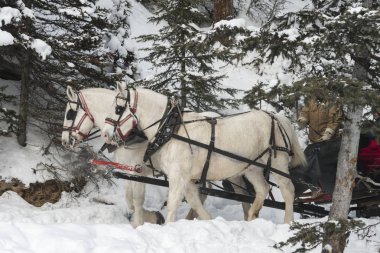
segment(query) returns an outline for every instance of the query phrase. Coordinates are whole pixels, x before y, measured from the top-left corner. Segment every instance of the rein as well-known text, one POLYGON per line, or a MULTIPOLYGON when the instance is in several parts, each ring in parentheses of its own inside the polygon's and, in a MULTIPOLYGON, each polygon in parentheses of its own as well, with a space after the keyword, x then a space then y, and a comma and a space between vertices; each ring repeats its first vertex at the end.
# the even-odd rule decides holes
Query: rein
POLYGON ((95 131, 91 133, 90 133, 84 141, 88 141, 101 137, 101 135, 98 135, 94 136, 92 135, 94 135, 102 130, 99 129, 95 131), (92 136, 93 136, 94 137, 90 137, 92 136))
MULTIPOLYGON (((126 171, 131 171, 139 173, 143 172, 142 171, 142 166, 140 165, 130 166, 132 165, 122 164, 118 163, 109 161, 93 159, 91 159, 90 158, 89 163, 93 165, 104 166, 110 166, 115 168, 118 169, 126 171)), ((110 170, 106 169, 104 169, 105 171, 110 172, 110 170)))

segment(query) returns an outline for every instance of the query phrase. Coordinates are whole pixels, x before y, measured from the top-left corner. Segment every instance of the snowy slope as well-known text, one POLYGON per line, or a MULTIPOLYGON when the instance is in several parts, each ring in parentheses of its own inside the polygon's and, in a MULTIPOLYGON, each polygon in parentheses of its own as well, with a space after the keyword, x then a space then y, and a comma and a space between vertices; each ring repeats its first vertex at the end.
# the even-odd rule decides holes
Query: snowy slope
MULTIPOLYGON (((209 221, 192 221, 182 220, 162 226, 149 224, 145 224, 135 229, 130 225, 120 209, 116 206, 107 206, 95 203, 88 203, 82 202, 76 206, 65 207, 73 204, 72 200, 65 203, 69 198, 65 198, 55 205, 46 205, 38 209, 25 203, 16 193, 9 193, 0 197, 0 252, 10 252, 67 253, 71 252, 80 253, 138 252, 167 253, 190 252, 207 253, 214 252, 247 253, 256 252, 261 253, 272 252, 292 252, 292 248, 286 248, 282 251, 273 248, 274 243, 286 240, 290 234, 288 225, 274 223, 270 220, 261 218, 248 222, 242 221, 240 217, 234 217, 235 221, 229 221, 221 216, 209 221)), ((355 235, 351 235, 346 253, 378 252, 379 235, 367 240, 361 240, 355 235)), ((237 206, 232 205, 228 208, 232 215, 237 213, 237 206)), ((368 224, 375 224, 378 220, 363 220, 368 224)), ((314 222, 319 220, 308 219, 302 222, 314 222)), ((310 252, 320 252, 320 247, 310 252)), ((380 234, 380 227, 373 232, 380 234)))

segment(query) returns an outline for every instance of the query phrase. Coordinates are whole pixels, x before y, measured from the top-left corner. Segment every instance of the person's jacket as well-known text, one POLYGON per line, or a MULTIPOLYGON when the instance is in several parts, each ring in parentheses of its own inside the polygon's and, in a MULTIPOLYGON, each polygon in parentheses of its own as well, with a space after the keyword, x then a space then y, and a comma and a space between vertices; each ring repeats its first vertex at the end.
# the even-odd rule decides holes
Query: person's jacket
POLYGON ((311 142, 318 142, 326 140, 335 138, 339 136, 339 130, 341 126, 343 118, 343 115, 341 107, 333 104, 318 102, 314 99, 309 99, 305 106, 302 110, 299 117, 298 121, 303 122, 309 125, 309 138, 311 142))

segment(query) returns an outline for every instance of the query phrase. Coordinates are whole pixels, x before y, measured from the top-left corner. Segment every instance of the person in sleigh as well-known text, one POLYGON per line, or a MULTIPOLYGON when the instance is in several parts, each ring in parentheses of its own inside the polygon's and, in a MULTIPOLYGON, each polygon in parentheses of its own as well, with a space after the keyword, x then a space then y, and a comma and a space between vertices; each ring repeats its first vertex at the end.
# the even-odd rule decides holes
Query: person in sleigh
POLYGON ((380 107, 373 107, 373 120, 363 128, 364 130, 361 136, 359 145, 358 164, 358 170, 368 176, 372 177, 376 181, 380 181, 380 107))
POLYGON ((370 128, 367 133, 369 136, 371 138, 375 140, 379 146, 380 142, 380 107, 375 107, 373 110, 373 119, 374 117, 373 123, 372 123, 370 128))
POLYGON ((340 147, 341 140, 340 135, 340 129, 342 125, 343 117, 343 112, 342 107, 338 104, 325 100, 322 95, 312 97, 307 100, 301 112, 297 122, 301 129, 308 125, 308 138, 311 143, 304 151, 309 164, 308 169, 308 173, 311 179, 311 183, 321 188, 318 190, 311 191, 311 198, 314 199, 323 196, 331 197, 335 182, 336 175, 337 159, 340 147))
POLYGON ((320 96, 316 96, 315 98, 311 98, 307 100, 306 104, 303 108, 297 121, 298 125, 303 129, 307 124, 309 128, 308 137, 311 143, 321 142, 339 138, 339 130, 341 126, 342 122, 342 111, 341 106, 332 103, 325 100, 320 96))

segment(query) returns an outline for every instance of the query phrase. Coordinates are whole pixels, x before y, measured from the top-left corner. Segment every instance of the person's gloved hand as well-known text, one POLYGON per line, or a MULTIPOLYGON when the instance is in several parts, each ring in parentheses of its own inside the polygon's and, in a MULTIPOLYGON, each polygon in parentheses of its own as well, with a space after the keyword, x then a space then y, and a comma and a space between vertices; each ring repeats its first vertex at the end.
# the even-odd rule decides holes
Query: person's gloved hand
POLYGON ((300 117, 299 119, 298 117, 297 123, 299 127, 299 129, 302 129, 306 127, 307 123, 307 122, 306 118, 302 117, 300 117))
POLYGON ((330 128, 326 128, 321 138, 320 139, 321 141, 325 141, 331 139, 331 138, 334 134, 335 132, 334 130, 330 128))

